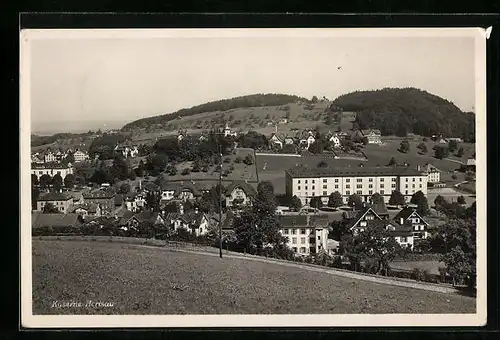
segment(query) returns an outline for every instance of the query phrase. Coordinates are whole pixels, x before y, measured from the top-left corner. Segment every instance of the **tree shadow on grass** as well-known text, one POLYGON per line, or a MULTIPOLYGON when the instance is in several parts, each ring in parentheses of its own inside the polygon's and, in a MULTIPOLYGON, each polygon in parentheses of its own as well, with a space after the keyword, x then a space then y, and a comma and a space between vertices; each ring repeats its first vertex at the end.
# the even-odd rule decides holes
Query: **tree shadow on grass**
POLYGON ((464 296, 476 298, 477 296, 477 290, 475 289, 471 289, 470 287, 462 286, 456 286, 455 289, 458 294, 464 296))

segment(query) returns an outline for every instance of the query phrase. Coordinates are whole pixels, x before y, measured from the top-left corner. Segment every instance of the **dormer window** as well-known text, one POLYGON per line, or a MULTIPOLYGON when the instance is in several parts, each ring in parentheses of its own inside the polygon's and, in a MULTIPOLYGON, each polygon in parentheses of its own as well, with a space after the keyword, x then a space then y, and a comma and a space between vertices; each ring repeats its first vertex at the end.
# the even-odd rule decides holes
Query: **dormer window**
POLYGON ((366 227, 367 223, 366 221, 361 221, 360 224, 361 227, 366 227))

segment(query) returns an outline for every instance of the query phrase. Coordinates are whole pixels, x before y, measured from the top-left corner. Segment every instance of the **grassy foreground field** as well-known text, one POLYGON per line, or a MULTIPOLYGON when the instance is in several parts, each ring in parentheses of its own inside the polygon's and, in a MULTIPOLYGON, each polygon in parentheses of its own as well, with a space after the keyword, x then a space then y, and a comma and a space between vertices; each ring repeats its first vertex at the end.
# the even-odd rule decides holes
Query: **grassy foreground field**
POLYGON ((367 313, 475 313, 475 299, 469 297, 373 283, 280 265, 240 259, 225 258, 167 251, 160 248, 151 248, 115 243, 50 241, 33 240, 33 314, 252 314, 367 313), (108 303, 108 307, 86 308, 52 308, 53 302, 84 302, 90 301, 108 303))

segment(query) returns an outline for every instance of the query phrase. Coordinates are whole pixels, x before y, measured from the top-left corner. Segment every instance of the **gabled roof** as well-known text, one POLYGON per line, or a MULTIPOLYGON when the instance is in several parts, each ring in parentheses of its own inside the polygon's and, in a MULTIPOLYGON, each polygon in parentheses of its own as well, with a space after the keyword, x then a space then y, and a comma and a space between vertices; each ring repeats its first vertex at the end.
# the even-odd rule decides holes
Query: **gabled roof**
POLYGON ((177 187, 174 193, 174 196, 178 197, 181 193, 182 192, 187 190, 192 192, 194 196, 201 196, 202 194, 194 184, 190 182, 181 182, 177 187))
POLYGON ((133 218, 140 222, 148 222, 155 223, 160 215, 158 212, 147 211, 143 211, 134 215, 133 214, 133 218))
POLYGON ((390 235, 393 236, 413 236, 411 227, 405 226, 403 226, 393 221, 383 220, 368 220, 365 229, 367 228, 380 227, 387 228, 388 226, 392 226, 394 230, 390 229, 389 230, 390 235))
POLYGON ((289 227, 306 228, 323 227, 327 227, 329 223, 328 215, 281 215, 277 218, 281 226, 284 227, 291 228, 289 227))
POLYGON ((88 192, 83 194, 84 199, 114 199, 114 198, 116 194, 114 191, 110 190, 94 190, 96 191, 88 192))
POLYGON ((381 135, 381 134, 380 130, 376 129, 364 129, 366 130, 361 130, 362 134, 365 136, 370 134, 381 135))
POLYGON ((75 212, 76 210, 81 209, 85 210, 90 213, 96 213, 97 211, 98 205, 94 203, 85 203, 83 204, 77 204, 72 206, 71 212, 75 212))
POLYGON ((186 223, 190 225, 199 226, 204 218, 206 218, 206 214, 199 212, 191 211, 189 212, 184 214, 180 216, 180 219, 186 223))
POLYGON ((79 214, 61 214, 57 213, 51 214, 36 213, 32 213, 32 228, 45 227, 63 227, 68 226, 77 227, 81 225, 80 221, 78 219, 79 214))
POLYGON ((248 183, 244 181, 233 181, 226 189, 226 196, 230 196, 233 191, 237 188, 238 188, 244 191, 246 195, 250 196, 251 197, 255 197, 257 193, 257 191, 248 183))
POLYGON ((468 159, 467 162, 467 166, 475 166, 476 164, 475 159, 468 159))
POLYGON ((416 209, 410 207, 406 207, 400 211, 394 218, 394 221, 399 222, 402 217, 404 222, 405 221, 413 215, 416 215, 422 221, 426 224, 428 225, 428 223, 420 216, 416 210, 416 209))
POLYGON ((71 199, 73 198, 69 195, 64 193, 50 192, 52 193, 48 193, 38 198, 38 201, 66 201, 71 199))
POLYGON ((372 204, 371 207, 376 213, 376 214, 380 216, 383 215, 389 215, 389 212, 386 207, 384 203, 375 203, 377 204, 372 204))
POLYGON ((142 184, 142 189, 151 192, 155 192, 159 190, 160 188, 159 186, 154 183, 150 182, 145 182, 147 183, 142 184))
POLYGON ((357 212, 356 216, 353 218, 351 218, 351 220, 349 224, 349 229, 356 227, 363 217, 367 215, 370 212, 374 214, 376 219, 378 220, 382 220, 382 218, 370 207, 366 207, 361 210, 357 212))

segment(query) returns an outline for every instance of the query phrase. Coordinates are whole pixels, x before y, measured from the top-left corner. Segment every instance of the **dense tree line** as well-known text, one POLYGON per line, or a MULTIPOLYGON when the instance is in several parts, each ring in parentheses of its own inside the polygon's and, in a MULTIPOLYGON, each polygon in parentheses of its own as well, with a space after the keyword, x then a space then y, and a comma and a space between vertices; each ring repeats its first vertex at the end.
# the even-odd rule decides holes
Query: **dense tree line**
POLYGON ((90 158, 94 158, 97 153, 100 159, 110 159, 114 157, 114 149, 117 144, 125 142, 127 140, 126 136, 119 134, 105 134, 92 140, 92 142, 89 148, 89 154, 90 158))
POLYGON ((211 102, 180 110, 172 113, 140 119, 125 125, 121 130, 128 131, 138 128, 145 128, 150 125, 163 124, 181 117, 186 117, 206 112, 221 111, 226 111, 232 109, 250 107, 273 106, 283 105, 299 101, 299 100, 306 101, 309 100, 294 95, 278 94, 255 94, 253 95, 243 96, 211 102))
POLYGON ((53 143, 59 140, 66 139, 76 138, 81 137, 85 137, 93 135, 93 131, 90 131, 86 133, 58 133, 53 135, 47 136, 42 136, 34 135, 36 134, 31 135, 31 146, 34 147, 40 146, 53 143))
POLYGON ((343 95, 334 100, 334 104, 340 107, 345 111, 353 111, 357 112, 356 122, 360 129, 375 128, 379 129, 383 135, 396 135, 404 137, 409 133, 413 133, 424 136, 441 135, 445 137, 460 137, 472 143, 475 139, 475 114, 470 112, 463 112, 451 102, 422 90, 411 88, 385 88, 377 91, 358 91, 343 95))

